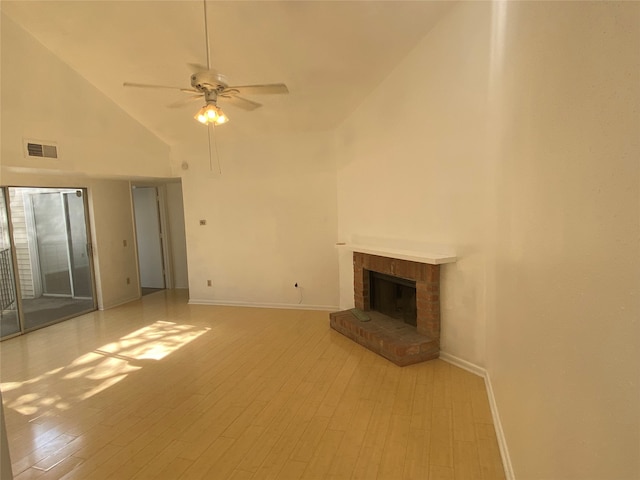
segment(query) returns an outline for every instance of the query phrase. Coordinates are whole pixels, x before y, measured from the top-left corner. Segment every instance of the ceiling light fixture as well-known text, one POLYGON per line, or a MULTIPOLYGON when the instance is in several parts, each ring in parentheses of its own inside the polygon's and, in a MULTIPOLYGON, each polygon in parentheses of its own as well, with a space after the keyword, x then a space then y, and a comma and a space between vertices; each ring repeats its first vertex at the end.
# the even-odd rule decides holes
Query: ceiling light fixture
POLYGON ((208 103, 198 111, 194 117, 197 121, 205 125, 209 124, 220 125, 228 122, 228 118, 222 110, 216 105, 212 103, 208 103))

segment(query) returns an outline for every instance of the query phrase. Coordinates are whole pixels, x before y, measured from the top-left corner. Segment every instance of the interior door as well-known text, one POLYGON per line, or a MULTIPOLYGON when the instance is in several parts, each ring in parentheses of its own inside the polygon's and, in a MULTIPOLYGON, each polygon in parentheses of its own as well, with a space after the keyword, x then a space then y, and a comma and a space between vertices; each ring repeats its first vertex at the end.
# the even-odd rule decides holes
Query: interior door
POLYGON ((141 288, 165 289, 163 246, 158 203, 158 196, 156 187, 138 187, 133 188, 133 199, 135 215, 136 232, 141 288))

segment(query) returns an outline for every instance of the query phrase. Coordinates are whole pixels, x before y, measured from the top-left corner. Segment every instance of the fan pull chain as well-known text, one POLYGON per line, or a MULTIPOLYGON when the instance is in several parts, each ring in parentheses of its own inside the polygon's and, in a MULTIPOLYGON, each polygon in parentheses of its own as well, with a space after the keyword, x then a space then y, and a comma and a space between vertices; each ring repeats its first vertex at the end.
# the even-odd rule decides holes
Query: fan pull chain
MULTIPOLYGON (((220 157, 218 149, 217 140, 217 136, 218 135, 214 134, 214 145, 216 153, 216 157, 218 165, 218 171, 221 176, 221 168, 220 157)), ((215 126, 213 126, 214 132, 215 134, 215 126)))
POLYGON ((208 126, 207 127, 208 137, 209 157, 209 161, 210 171, 213 171, 212 166, 212 157, 211 138, 211 131, 213 127, 214 126, 210 125, 208 126))
POLYGON ((221 165, 216 136, 215 134, 215 126, 211 124, 208 127, 208 131, 209 153, 209 161, 210 171, 213 172, 212 159, 211 131, 214 131, 213 140, 213 145, 215 150, 218 167, 218 172, 221 176, 221 165))

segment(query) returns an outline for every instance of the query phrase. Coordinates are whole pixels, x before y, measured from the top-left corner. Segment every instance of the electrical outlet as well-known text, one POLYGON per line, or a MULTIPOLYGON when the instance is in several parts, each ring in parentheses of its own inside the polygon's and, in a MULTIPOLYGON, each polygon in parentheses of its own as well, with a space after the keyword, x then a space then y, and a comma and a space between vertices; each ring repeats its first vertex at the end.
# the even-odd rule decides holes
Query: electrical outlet
POLYGON ((207 286, 210 287, 212 286, 212 282, 211 280, 207 280, 207 286))
POLYGON ((206 225, 206 221, 205 219, 201 219, 200 221, 199 219, 199 224, 202 226, 206 225))

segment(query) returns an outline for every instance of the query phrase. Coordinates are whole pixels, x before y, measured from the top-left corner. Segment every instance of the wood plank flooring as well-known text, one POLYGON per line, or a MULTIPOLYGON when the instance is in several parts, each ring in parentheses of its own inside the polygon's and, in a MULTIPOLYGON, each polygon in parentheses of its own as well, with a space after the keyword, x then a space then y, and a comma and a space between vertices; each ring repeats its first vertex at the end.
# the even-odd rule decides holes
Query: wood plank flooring
POLYGON ((1 366, 0 380, 15 479, 236 479, 503 479, 504 475, 483 379, 439 360, 400 368, 330 329, 327 312, 188 305, 185 292, 168 290, 105 312, 95 312, 0 343, 1 366))

